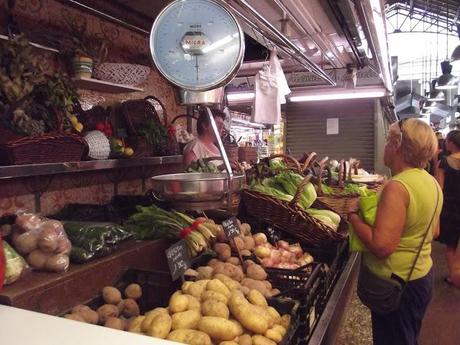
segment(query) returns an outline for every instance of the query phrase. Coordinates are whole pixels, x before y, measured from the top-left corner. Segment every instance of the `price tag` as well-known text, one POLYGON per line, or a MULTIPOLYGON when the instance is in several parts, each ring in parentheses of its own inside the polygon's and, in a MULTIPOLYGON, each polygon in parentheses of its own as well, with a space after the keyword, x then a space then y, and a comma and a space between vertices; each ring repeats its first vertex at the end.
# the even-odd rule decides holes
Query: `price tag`
POLYGON ((240 229, 238 225, 236 217, 232 217, 222 222, 222 226, 224 230, 226 237, 230 240, 240 235, 240 229))
POLYGON ((168 248, 166 251, 166 256, 168 264, 172 276, 173 282, 182 276, 183 276, 185 271, 190 267, 190 258, 188 252, 187 247, 184 241, 185 240, 181 240, 176 243, 168 248))

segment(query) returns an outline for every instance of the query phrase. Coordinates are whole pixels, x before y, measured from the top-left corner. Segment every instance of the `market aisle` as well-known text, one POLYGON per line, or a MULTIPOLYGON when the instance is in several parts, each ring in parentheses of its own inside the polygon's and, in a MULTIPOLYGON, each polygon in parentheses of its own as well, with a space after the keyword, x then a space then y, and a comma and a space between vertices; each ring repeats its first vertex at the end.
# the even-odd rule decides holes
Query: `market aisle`
MULTIPOLYGON (((460 333, 460 290, 454 288, 446 284, 443 279, 447 274, 447 268, 443 252, 443 246, 436 242, 433 246, 434 271, 435 275, 433 298, 424 320, 419 345, 459 345, 460 333)), ((360 302, 355 292, 348 308, 342 331, 339 335, 336 345, 372 345, 372 337, 370 317, 369 311, 360 302)))

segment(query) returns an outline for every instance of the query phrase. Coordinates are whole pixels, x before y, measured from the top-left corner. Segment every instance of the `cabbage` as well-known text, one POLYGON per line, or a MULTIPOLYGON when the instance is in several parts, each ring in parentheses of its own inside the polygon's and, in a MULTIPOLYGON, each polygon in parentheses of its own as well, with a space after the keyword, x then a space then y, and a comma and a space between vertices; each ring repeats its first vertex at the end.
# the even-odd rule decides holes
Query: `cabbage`
POLYGON ((7 242, 3 241, 3 247, 5 255, 6 262, 5 279, 5 284, 10 284, 14 282, 19 279, 23 272, 27 267, 27 265, 25 261, 7 242))
POLYGON ((331 227, 332 229, 337 230, 341 220, 340 216, 336 213, 332 211, 328 210, 320 210, 311 208, 306 211, 311 215, 327 225, 331 227))

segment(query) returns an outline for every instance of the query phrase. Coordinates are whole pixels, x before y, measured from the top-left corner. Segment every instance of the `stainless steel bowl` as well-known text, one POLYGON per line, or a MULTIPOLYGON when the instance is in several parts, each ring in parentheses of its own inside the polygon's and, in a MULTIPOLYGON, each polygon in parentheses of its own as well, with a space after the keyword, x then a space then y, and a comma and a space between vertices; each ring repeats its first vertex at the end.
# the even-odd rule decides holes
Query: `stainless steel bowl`
MULTIPOLYGON (((159 175, 151 178, 153 185, 152 193, 156 199, 163 201, 198 202, 206 202, 222 200, 228 193, 229 189, 228 182, 228 175, 223 173, 180 173, 176 174, 159 175)), ((231 186, 232 193, 239 193, 243 186, 245 175, 236 175, 232 177, 231 186)))

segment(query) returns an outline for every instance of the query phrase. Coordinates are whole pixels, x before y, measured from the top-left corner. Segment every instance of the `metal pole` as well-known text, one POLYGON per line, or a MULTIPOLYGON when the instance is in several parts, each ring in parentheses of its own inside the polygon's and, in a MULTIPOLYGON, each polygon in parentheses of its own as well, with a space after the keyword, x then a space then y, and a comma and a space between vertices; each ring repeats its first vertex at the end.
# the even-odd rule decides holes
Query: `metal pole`
MULTIPOLYGON (((288 47, 288 48, 293 50, 295 54, 288 54, 299 61, 299 59, 296 55, 300 56, 304 62, 304 63, 308 65, 310 70, 333 86, 337 86, 336 85, 335 81, 331 79, 331 77, 316 64, 309 59, 303 52, 282 33, 275 27, 266 19, 254 8, 245 0, 234 0, 242 7, 250 13, 269 30, 271 34, 288 47)), ((230 6, 237 15, 239 16, 243 15, 239 11, 232 6, 230 6)))

